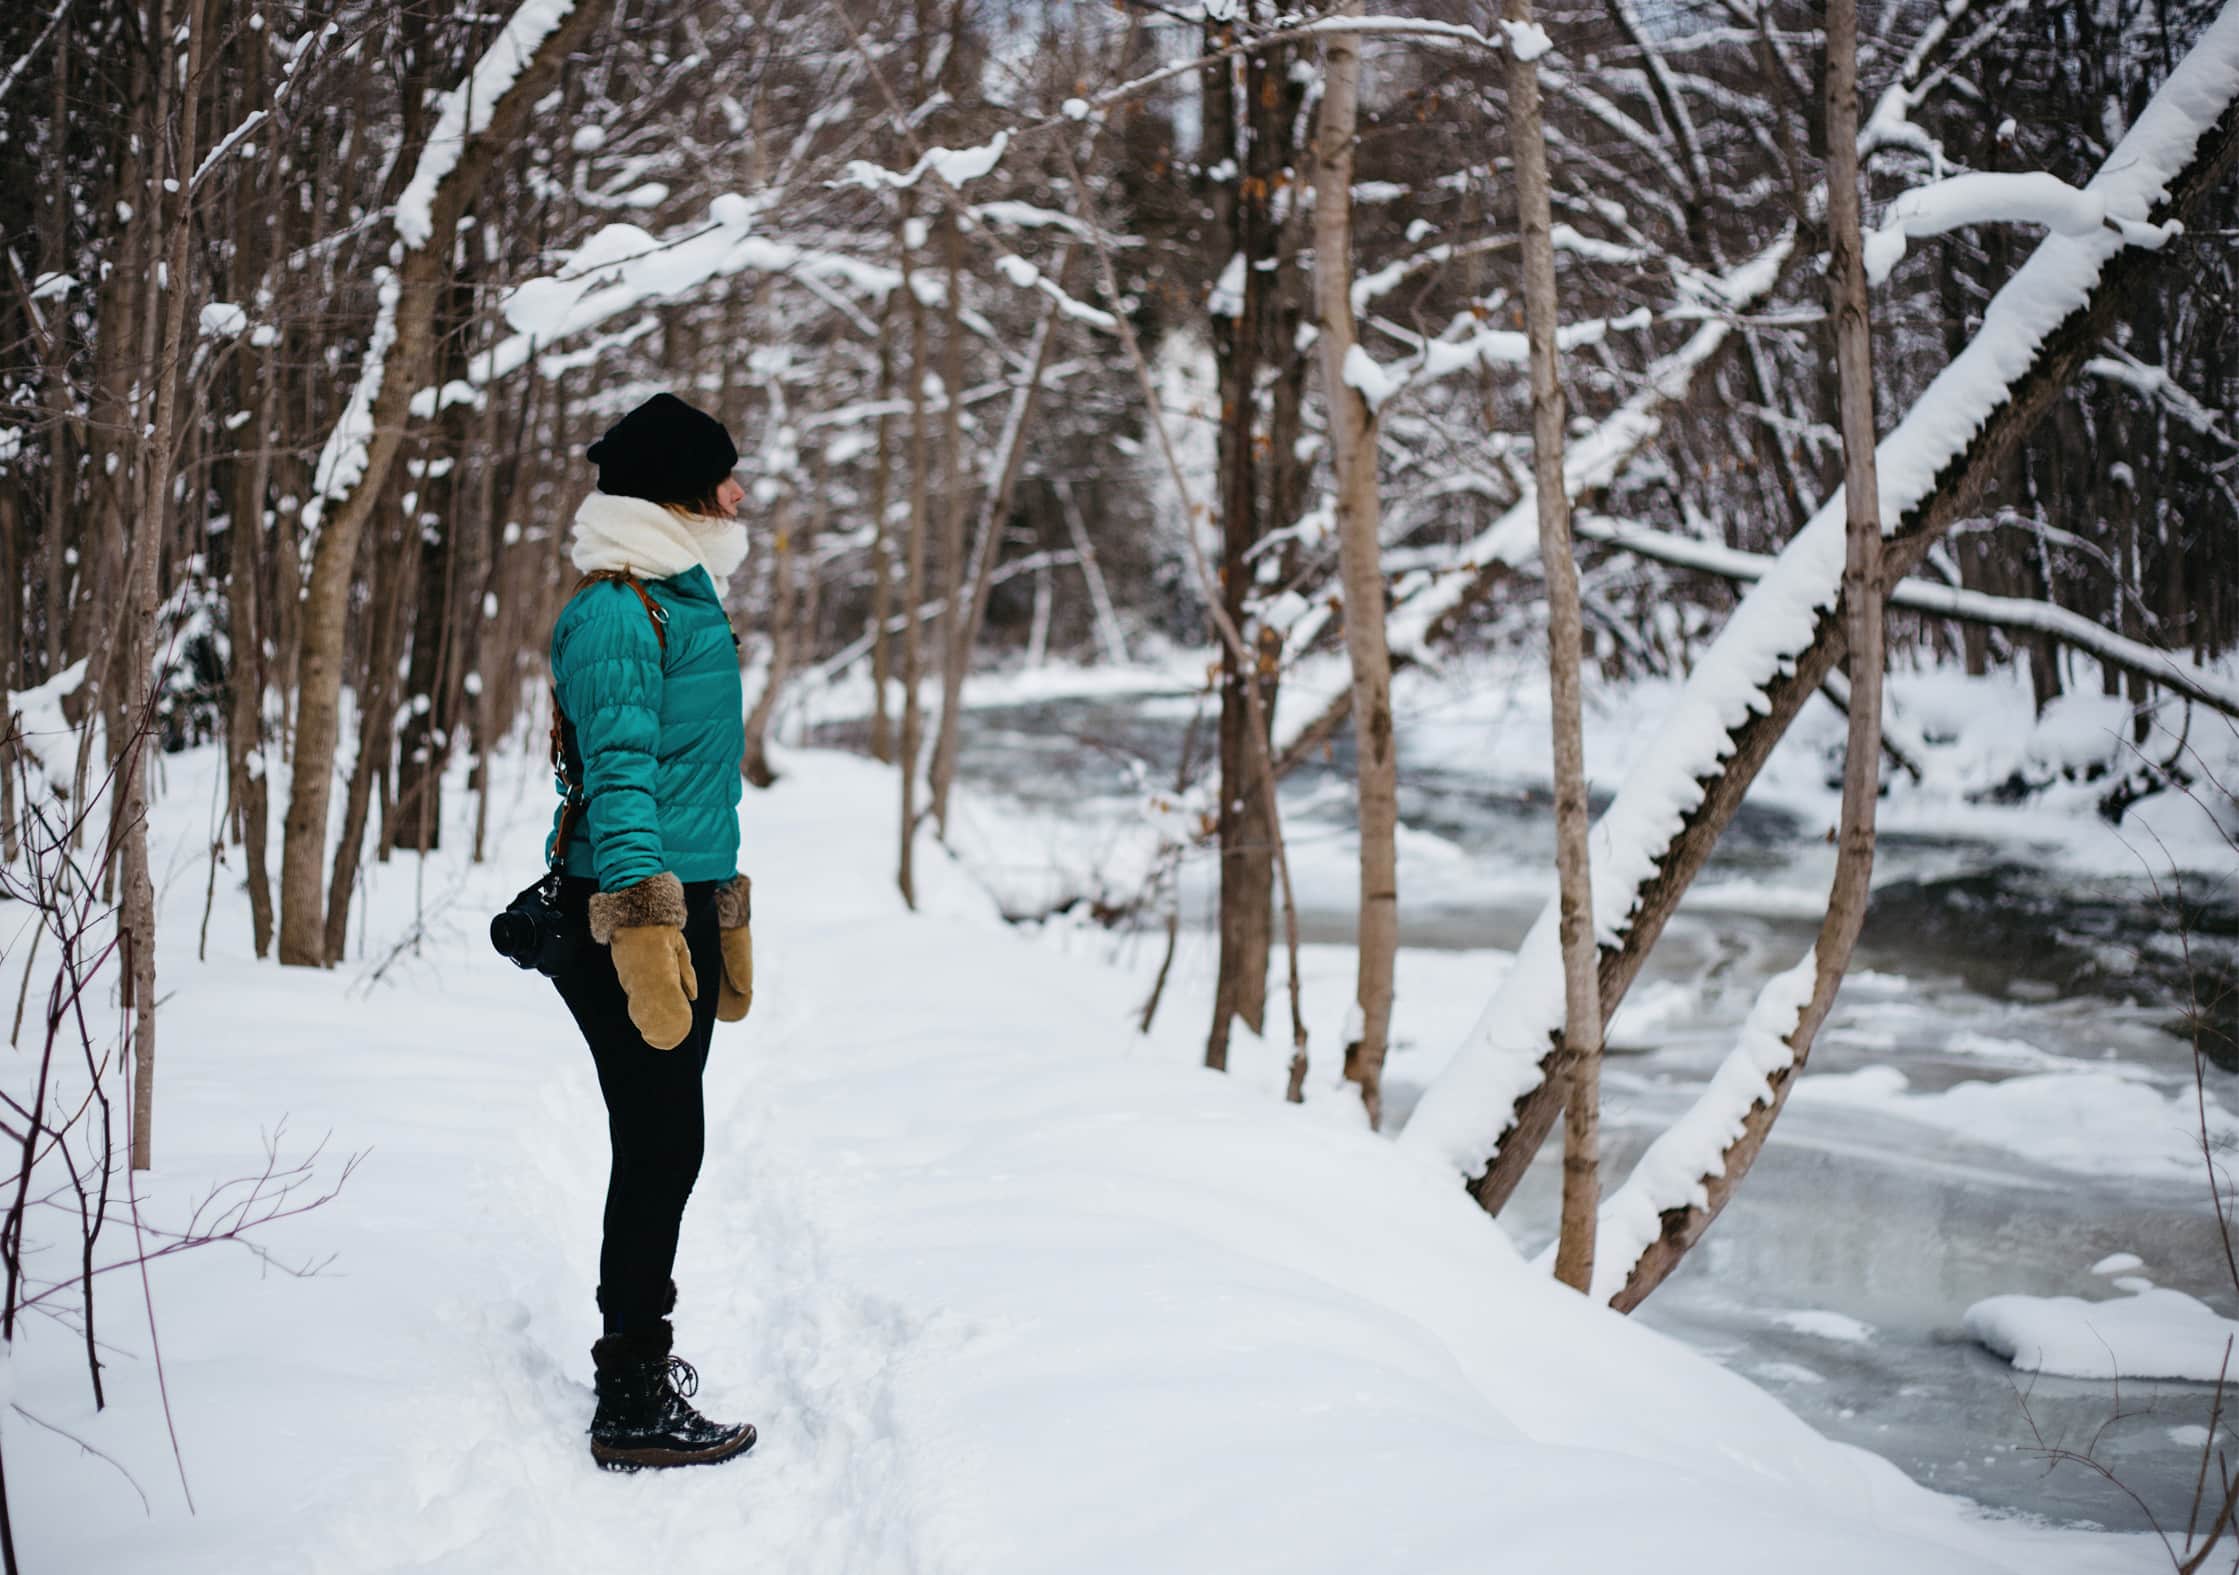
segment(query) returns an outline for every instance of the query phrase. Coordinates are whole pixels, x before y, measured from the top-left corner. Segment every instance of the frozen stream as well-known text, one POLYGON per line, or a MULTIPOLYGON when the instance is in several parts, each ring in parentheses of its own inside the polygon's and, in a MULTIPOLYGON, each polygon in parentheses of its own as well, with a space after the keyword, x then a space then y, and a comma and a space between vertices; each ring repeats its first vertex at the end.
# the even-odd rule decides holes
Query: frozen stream
MULTIPOLYGON (((2164 1524, 2184 1524, 2200 1449, 2183 1434, 2209 1421, 2208 1385, 2138 1381, 2112 1384, 2020 1375, 1964 1336, 1961 1317, 1974 1300, 2003 1293, 2119 1295, 2090 1269, 2109 1254, 2136 1253, 2146 1276, 2239 1316, 2202 1175, 2175 1167, 2040 1163, 2015 1145, 1906 1115, 1896 1102, 1811 1097, 1811 1081, 1837 1091, 1869 1067, 1901 1070, 1911 1095, 2025 1074, 2100 1071, 2168 1093, 2191 1087, 2190 1047, 2171 1032, 2183 1006, 2184 959, 2171 906, 2144 881, 2067 878, 2041 849, 1966 838, 1886 836, 1867 931, 1851 978, 1799 1092, 1734 1205, 1641 1316, 1757 1381, 1827 1433, 1882 1453, 1923 1482, 1999 1508, 2131 1530, 2148 1525, 2137 1503, 2087 1467, 2048 1463, 2047 1448, 2090 1448, 2164 1524)), ((1821 826, 1752 800, 1730 831, 1699 892, 1669 926, 1613 1035, 1604 1128, 1613 1175, 1693 1096, 1725 1050, 1760 984, 1809 947, 1832 855, 1821 826)), ((1408 759, 1402 750, 1404 827, 1438 840, 1402 848, 1402 1006, 1390 1070, 1389 1110, 1400 1124, 1507 962, 1547 887, 1552 835, 1543 783, 1408 759), (1410 964, 1446 997, 1409 1011, 1410 964)), ((1139 822, 1142 788, 1170 782, 1193 703, 1176 695, 1042 700, 969 712, 960 768, 968 790, 1016 823, 973 862, 1014 908, 1036 908, 1053 849, 1110 846, 1139 822)), ((1351 926, 1349 763, 1343 750, 1285 784, 1285 816, 1299 881, 1302 929, 1338 1002, 1351 926)), ((2239 907, 2229 881, 2187 912, 2195 958, 2229 979, 2239 907)), ((1551 1143, 1502 1221, 1529 1253, 1553 1232, 1557 1143, 1551 1143)), ((1184 877, 1184 920, 1203 921, 1208 880, 1202 868, 1184 877)), ((2239 1104, 2230 1071, 2211 1071, 2210 1090, 2227 1108, 2239 1104)), ((819 742, 860 744, 858 723, 817 728, 819 742)), ((1200 1000, 1182 995, 1167 1010, 1200 1012, 1200 1000)), ((2230 996, 2215 1032, 2230 1033, 2230 996)))

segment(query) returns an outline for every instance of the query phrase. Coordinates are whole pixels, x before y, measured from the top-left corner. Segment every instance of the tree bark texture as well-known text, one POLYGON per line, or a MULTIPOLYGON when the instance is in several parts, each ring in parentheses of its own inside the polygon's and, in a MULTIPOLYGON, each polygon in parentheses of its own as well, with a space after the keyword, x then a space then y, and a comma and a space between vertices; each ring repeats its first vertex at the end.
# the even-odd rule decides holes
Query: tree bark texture
POLYGON ((915 285, 909 214, 906 208, 901 224, 902 289, 906 297, 910 331, 910 445, 909 520, 905 554, 904 598, 905 620, 902 633, 901 676, 904 691, 899 743, 900 801, 900 841, 897 883, 906 904, 915 908, 914 849, 918 818, 917 796, 922 719, 919 691, 921 672, 921 621, 917 615, 924 593, 929 461, 925 382, 928 373, 927 340, 924 307, 915 285))
POLYGON ((138 472, 141 488, 128 562, 127 619, 121 689, 125 732, 110 734, 117 746, 123 844, 120 938, 128 975, 126 1000, 134 1015, 130 1166, 142 1172, 151 1168, 156 1037, 156 905, 148 843, 150 744, 157 726, 154 641, 159 595, 159 569, 168 535, 174 478, 173 456, 190 290, 186 265, 193 226, 192 195, 186 176, 198 159, 198 115, 207 29, 202 0, 187 0, 184 10, 185 56, 174 138, 166 135, 178 14, 168 0, 155 0, 151 38, 161 41, 153 121, 159 132, 150 168, 164 178, 151 189, 149 211, 161 218, 165 288, 150 293, 150 318, 162 307, 156 353, 146 368, 153 383, 152 414, 138 472))
MULTIPOLYGON (((1581 709, 1582 616, 1564 467, 1564 400, 1559 380, 1557 333, 1560 321, 1554 267, 1550 192, 1537 63, 1512 46, 1509 58, 1509 124, 1517 182, 1534 443, 1534 472, 1541 562, 1547 590, 1554 800, 1565 1016, 1562 1074, 1567 1111, 1556 1278, 1583 1292, 1591 1283, 1599 1197, 1598 1114, 1602 1022, 1588 840, 1590 821, 1583 755, 1581 709)), ((1508 0, 1503 16, 1513 24, 1531 22, 1529 0, 1508 0)))
MULTIPOLYGON (((1357 343, 1353 313, 1351 195, 1361 62, 1359 38, 1340 34, 1325 44, 1325 82, 1317 134, 1314 269, 1332 457, 1336 476, 1336 514, 1351 682, 1359 837, 1356 1004, 1356 1034, 1345 1047, 1344 1074, 1358 1085, 1372 1128, 1382 1125, 1382 1077, 1390 1026, 1398 932, 1397 781, 1381 557, 1376 415, 1347 374, 1357 343)), ((1351 0, 1343 14, 1360 15, 1360 0, 1351 0)))

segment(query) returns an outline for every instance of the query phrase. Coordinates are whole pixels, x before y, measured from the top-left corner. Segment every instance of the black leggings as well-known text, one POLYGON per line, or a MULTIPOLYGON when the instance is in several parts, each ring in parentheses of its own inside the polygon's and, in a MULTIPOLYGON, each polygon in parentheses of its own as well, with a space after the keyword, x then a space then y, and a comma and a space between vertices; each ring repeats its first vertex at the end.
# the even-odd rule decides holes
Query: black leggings
MULTIPOLYGON (((722 967, 720 936, 713 897, 718 882, 686 883, 686 941, 698 986, 689 1036, 670 1051, 650 1048, 629 1018, 627 1000, 606 947, 584 938, 574 964, 554 980, 591 1050, 608 1112, 612 1159, 605 1208, 598 1298, 607 1334, 638 1331, 658 1322, 673 1306, 672 1273, 683 1211, 700 1168, 704 1141, 703 1076, 712 1036, 722 967)), ((597 882, 571 876, 562 883, 562 906, 580 921, 597 882)))

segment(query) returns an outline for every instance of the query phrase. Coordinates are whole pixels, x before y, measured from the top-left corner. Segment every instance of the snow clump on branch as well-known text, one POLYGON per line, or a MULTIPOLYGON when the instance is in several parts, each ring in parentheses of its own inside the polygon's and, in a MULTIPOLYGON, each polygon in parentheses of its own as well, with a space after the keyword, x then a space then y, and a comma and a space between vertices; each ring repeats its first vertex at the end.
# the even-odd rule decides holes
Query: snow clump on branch
POLYGON ((907 171, 895 172, 868 160, 850 160, 838 185, 878 189, 899 190, 915 187, 929 171, 936 174, 953 189, 989 174, 1000 162, 1009 142, 1009 132, 1000 130, 990 142, 976 147, 955 150, 938 146, 928 149, 907 171))

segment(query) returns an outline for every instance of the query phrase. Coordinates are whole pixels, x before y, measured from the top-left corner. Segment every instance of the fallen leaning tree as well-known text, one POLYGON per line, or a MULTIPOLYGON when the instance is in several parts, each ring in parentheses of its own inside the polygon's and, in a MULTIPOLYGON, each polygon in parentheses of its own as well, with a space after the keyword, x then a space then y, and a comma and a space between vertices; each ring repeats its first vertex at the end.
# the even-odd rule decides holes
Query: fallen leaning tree
MULTIPOLYGON (((1967 513, 1984 485, 2092 355, 2117 315, 2146 286, 2156 258, 2151 241, 2185 218, 2239 159, 2239 9, 2215 20, 2101 167, 2088 189, 2105 202, 2109 225, 2086 235, 2050 235, 1987 307, 1981 329, 1880 445, 1885 585, 1916 569, 1936 538, 1967 513)), ((1842 657, 1843 502, 1839 493, 1816 514, 1749 591, 1678 697, 1663 732, 1642 754, 1594 831, 1593 868, 1603 1019, 1613 1012, 1779 738, 1842 657)), ((1427 1092, 1400 1140, 1455 1166, 1481 1205, 1495 1213, 1506 1203, 1560 1112, 1564 1008, 1554 906, 1547 907, 1526 938, 1515 965, 1446 1071, 1427 1092)), ((1706 1228, 1785 1096, 1784 1080, 1757 1089, 1747 1112, 1697 1127, 1720 1135, 1689 1164, 1664 1167, 1683 1184, 1620 1195, 1639 1219, 1653 1220, 1627 1243, 1634 1279, 1666 1270, 1706 1228)))

